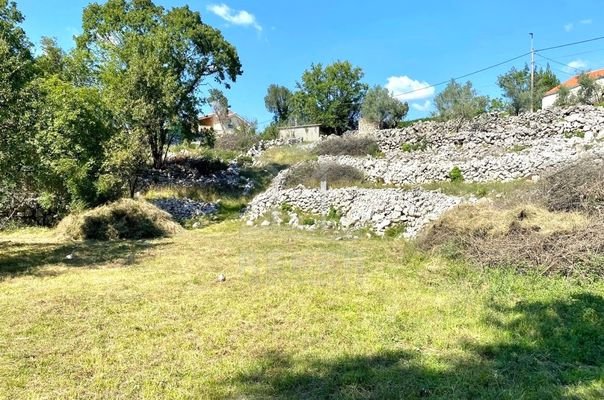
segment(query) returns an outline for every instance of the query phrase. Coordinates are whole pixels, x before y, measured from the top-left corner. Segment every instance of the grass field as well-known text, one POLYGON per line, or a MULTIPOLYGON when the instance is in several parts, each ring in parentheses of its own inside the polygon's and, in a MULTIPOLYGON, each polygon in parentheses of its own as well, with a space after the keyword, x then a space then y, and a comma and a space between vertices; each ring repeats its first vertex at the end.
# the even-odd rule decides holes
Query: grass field
POLYGON ((576 398, 604 398, 604 282, 520 274, 502 270, 484 270, 422 254, 401 240, 368 239, 336 241, 334 236, 273 228, 245 228, 232 220, 163 240, 141 242, 77 243, 59 242, 47 231, 18 231, 0 236, 0 398, 7 399, 156 399, 348 398, 523 399, 576 398), (219 273, 226 274, 226 282, 215 281, 219 273))

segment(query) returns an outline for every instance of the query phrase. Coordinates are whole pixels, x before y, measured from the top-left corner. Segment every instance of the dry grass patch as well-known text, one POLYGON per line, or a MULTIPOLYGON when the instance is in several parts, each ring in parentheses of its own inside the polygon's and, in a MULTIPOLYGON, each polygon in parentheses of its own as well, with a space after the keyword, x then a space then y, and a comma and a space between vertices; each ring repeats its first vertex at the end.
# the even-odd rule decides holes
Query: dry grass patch
POLYGON ((420 246, 426 249, 436 249, 446 252, 450 255, 467 258, 475 264, 488 267, 514 267, 522 269, 536 269, 543 273, 555 273, 565 275, 604 275, 604 222, 598 219, 594 220, 578 212, 564 213, 556 213, 533 204, 522 206, 507 207, 493 204, 481 204, 474 206, 461 206, 444 215, 441 219, 428 228, 419 239, 420 246))
POLYGON ((68 216, 58 225, 56 232, 61 237, 77 240, 107 240, 130 239, 145 239, 165 237, 181 231, 182 227, 172 219, 170 215, 149 203, 142 201, 124 199, 117 202, 103 206, 81 213, 68 216))
POLYGON ((315 154, 320 155, 326 155, 339 156, 343 155, 358 156, 364 156, 369 155, 377 157, 382 155, 378 144, 374 139, 367 137, 361 137, 349 136, 343 137, 337 136, 333 136, 317 143, 314 149, 315 154))
POLYGON ((308 162, 296 165, 290 169, 286 179, 285 186, 291 187, 302 185, 308 188, 314 188, 319 187, 321 181, 326 181, 330 188, 358 186, 362 184, 365 179, 363 172, 351 166, 343 165, 333 162, 308 162))

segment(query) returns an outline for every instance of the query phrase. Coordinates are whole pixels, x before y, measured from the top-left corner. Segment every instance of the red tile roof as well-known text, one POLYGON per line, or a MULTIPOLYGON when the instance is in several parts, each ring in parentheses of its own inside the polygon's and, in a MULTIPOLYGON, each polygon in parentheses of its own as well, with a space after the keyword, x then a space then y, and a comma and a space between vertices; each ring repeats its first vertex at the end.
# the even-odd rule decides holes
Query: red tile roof
MULTIPOLYGON (((561 86, 566 86, 569 90, 575 88, 579 86, 579 80, 578 82, 579 75, 577 75, 558 86, 557 86, 545 93, 545 96, 547 96, 555 94, 559 91, 561 86)), ((604 68, 599 70, 595 70, 588 73, 589 77, 593 79, 599 79, 604 78, 604 68)))

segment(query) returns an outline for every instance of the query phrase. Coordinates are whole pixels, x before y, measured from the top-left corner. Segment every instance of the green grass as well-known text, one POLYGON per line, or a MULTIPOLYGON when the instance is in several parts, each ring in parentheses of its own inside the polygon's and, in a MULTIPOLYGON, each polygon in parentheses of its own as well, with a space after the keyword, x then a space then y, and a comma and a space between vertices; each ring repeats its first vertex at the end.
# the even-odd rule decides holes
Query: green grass
MULTIPOLYGON (((429 183, 420 185, 424 190, 439 190, 444 193, 455 196, 468 196, 473 195, 479 197, 490 197, 496 195, 510 195, 525 192, 535 185, 531 181, 522 179, 505 182, 498 181, 488 182, 474 182, 476 183, 461 181, 454 182, 446 181, 429 183)), ((412 186, 405 186, 409 188, 412 186)))
POLYGON ((317 159, 317 156, 313 154, 305 148, 298 146, 284 146, 280 147, 274 147, 267 150, 259 157, 259 162, 263 165, 278 165, 285 168, 300 162, 307 161, 312 161, 317 159))
POLYGON ((0 398, 121 398, 170 399, 271 398, 294 399, 349 398, 477 398, 484 399, 601 398, 604 394, 604 283, 516 274, 499 270, 481 271, 438 258, 426 257, 402 241, 369 239, 336 241, 335 236, 275 228, 247 228, 230 221, 199 231, 187 231, 173 238, 143 242, 73 243, 59 242, 46 230, 0 236, 0 398), (215 282, 221 272, 227 276, 226 283, 215 282))

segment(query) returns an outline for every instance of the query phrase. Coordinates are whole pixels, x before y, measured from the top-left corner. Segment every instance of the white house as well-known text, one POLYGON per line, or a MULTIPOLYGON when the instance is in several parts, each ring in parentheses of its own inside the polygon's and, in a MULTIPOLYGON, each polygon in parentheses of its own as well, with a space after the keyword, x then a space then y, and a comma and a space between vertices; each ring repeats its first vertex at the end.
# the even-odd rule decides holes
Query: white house
POLYGON ((250 124, 243 118, 230 110, 224 121, 221 122, 219 117, 215 113, 206 115, 199 118, 199 125, 200 131, 205 130, 213 129, 216 135, 234 133, 236 129, 249 126, 250 124))
MULTIPOLYGON (((553 107, 558 97, 558 93, 561 86, 563 86, 570 89, 570 94, 577 95, 580 88, 579 81, 579 75, 577 75, 568 80, 560 85, 546 92, 542 100, 542 108, 545 109, 553 107)), ((598 84, 604 87, 604 69, 588 72, 589 77, 595 80, 597 84, 598 84)))

